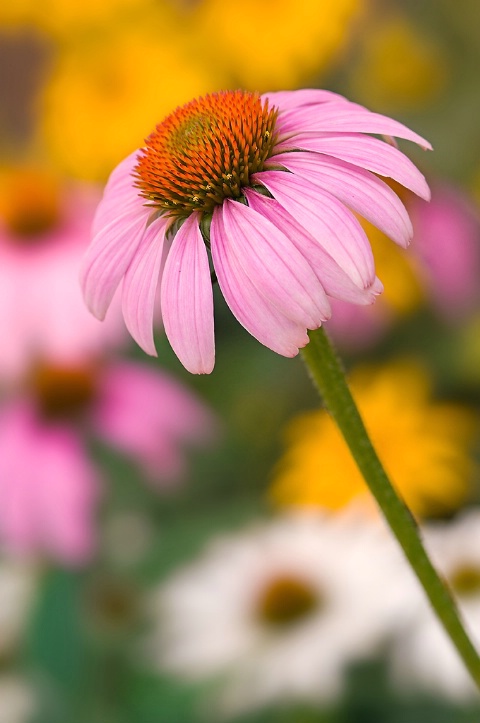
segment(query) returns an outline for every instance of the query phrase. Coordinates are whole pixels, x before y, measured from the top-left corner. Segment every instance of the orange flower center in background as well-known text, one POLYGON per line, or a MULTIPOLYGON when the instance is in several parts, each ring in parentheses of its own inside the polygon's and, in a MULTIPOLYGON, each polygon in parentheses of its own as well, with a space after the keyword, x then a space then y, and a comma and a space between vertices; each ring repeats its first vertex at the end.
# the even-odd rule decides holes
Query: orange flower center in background
POLYGON ((14 244, 25 245, 36 243, 45 234, 58 224, 60 216, 60 202, 57 182, 48 175, 33 169, 19 169, 7 175, 1 185, 0 214, 14 244))
POLYGON ((263 623, 275 627, 288 627, 307 617, 315 610, 322 606, 322 600, 317 591, 313 589, 309 582, 292 575, 284 574, 270 580, 261 593, 257 603, 257 617, 263 623))
POLYGON ((238 198, 241 194, 241 188, 249 185, 251 174, 262 170, 264 162, 268 158, 275 141, 275 126, 278 110, 268 108, 268 101, 263 102, 258 94, 244 91, 224 91, 193 100, 167 117, 146 140, 146 147, 141 150, 134 173, 140 193, 154 206, 168 211, 170 215, 185 216, 196 210, 210 211, 227 198, 238 198))
POLYGON ((96 393, 96 375, 91 367, 71 366, 38 365, 30 379, 30 386, 35 396, 41 414, 48 419, 69 419, 77 417, 86 409, 95 397, 96 393))
POLYGON ((455 593, 461 597, 478 596, 480 593, 480 567, 467 563, 456 568, 450 576, 449 582, 455 593))

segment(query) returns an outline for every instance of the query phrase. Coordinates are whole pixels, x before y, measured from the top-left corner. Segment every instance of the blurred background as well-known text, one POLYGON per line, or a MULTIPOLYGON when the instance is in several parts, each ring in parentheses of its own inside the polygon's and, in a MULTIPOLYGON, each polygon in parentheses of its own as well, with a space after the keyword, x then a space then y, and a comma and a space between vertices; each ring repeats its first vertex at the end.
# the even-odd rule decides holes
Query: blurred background
POLYGON ((382 461, 423 527, 430 551, 455 593, 473 636, 480 642, 479 406, 480 402, 480 172, 479 3, 465 0, 460 8, 449 0, 287 0, 229 3, 219 0, 47 0, 15 0, 0 7, 0 723, 193 723, 216 720, 243 723, 472 723, 480 719, 480 700, 438 627, 379 516, 336 430, 323 411, 300 359, 284 359, 258 344, 235 320, 215 289, 217 362, 210 377, 193 377, 183 369, 158 328, 158 359, 148 358, 128 339, 118 304, 100 324, 84 310, 77 279, 95 208, 109 173, 175 107, 210 91, 239 87, 259 91, 313 87, 332 89, 376 111, 399 118, 433 143, 433 154, 401 145, 426 175, 434 193, 430 204, 402 195, 414 221, 415 239, 406 253, 368 226, 385 292, 373 308, 336 304, 328 327, 351 375, 353 389, 382 461))

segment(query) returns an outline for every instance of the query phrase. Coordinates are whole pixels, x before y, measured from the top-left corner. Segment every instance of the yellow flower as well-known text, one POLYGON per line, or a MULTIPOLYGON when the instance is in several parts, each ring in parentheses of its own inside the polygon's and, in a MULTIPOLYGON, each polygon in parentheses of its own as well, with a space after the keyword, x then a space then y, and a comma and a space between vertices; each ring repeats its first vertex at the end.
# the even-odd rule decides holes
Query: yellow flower
POLYGON ((293 88, 324 69, 345 46, 356 21, 364 4, 362 0, 264 0, 242 0, 241 4, 220 0, 203 0, 193 4, 190 20, 198 38, 203 39, 203 52, 215 62, 223 65, 230 73, 234 83, 247 89, 263 91, 284 88, 293 88))
POLYGON ((120 160, 143 143, 145 137, 163 117, 190 98, 211 91, 224 84, 224 76, 221 71, 217 73, 195 61, 184 39, 166 19, 165 24, 133 26, 127 31, 95 34, 77 43, 71 43, 60 55, 50 83, 46 87, 40 106, 41 118, 40 143, 46 147, 50 156, 61 170, 80 178, 91 179, 104 179, 120 160))
POLYGON ((144 12, 150 0, 83 0, 45 0, 41 3, 37 0, 16 0, 12 2, 0 2, 0 25, 7 27, 29 26, 54 37, 64 39, 72 34, 76 34, 94 25, 101 26, 107 23, 118 22, 119 18, 134 13, 144 12))
MULTIPOLYGON (((476 424, 472 414, 461 406, 433 401, 427 374, 414 363, 401 362, 377 370, 369 368, 357 370, 352 377, 353 393, 379 456, 396 488, 415 514, 421 517, 446 513, 460 506, 468 496, 475 468, 469 450, 475 431, 476 424)), ((334 510, 340 509, 354 499, 362 501, 373 510, 373 501, 351 455, 336 426, 324 409, 303 414, 291 422, 286 434, 287 449, 277 468, 269 496, 275 506, 319 506, 334 510)))
MULTIPOLYGON (((172 41, 185 34, 193 51, 191 65, 192 72, 206 64, 221 70, 229 76, 229 86, 261 91, 296 87, 316 75, 337 58, 346 45, 365 4, 365 0, 289 0, 244 0, 241 4, 218 0, 89 0, 49 0, 43 3, 36 0, 16 0, 0 4, 0 26, 30 26, 68 45, 75 36, 91 34, 104 28, 117 29, 123 25, 126 29, 143 21, 157 27, 159 21, 168 17, 169 29, 156 35, 158 46, 172 41)), ((158 79, 175 70, 168 64, 156 67, 158 79)), ((136 69, 143 73, 143 64, 136 69)))
POLYGON ((353 93, 368 105, 379 108, 406 109, 427 105, 444 89, 448 76, 448 68, 441 49, 432 38, 421 33, 407 18, 400 15, 388 15, 375 20, 371 19, 365 26, 359 57, 352 66, 351 83, 353 93))

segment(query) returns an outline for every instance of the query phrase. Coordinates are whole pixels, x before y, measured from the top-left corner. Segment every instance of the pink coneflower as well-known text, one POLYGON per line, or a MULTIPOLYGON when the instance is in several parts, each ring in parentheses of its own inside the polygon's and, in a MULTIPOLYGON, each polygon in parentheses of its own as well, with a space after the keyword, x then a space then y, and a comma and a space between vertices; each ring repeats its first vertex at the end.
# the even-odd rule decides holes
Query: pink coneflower
POLYGON ((308 341, 306 330, 318 328, 330 315, 329 296, 360 304, 370 304, 383 287, 376 277, 371 246, 354 212, 362 215, 404 247, 413 233, 409 217, 399 198, 378 176, 390 177, 425 199, 430 193, 423 175, 394 145, 391 136, 406 138, 428 149, 429 143, 398 122, 372 112, 329 91, 307 90, 260 95, 242 91, 225 91, 190 102, 165 119, 147 139, 145 147, 126 158, 112 173, 94 222, 94 237, 83 268, 82 283, 87 305, 96 316, 103 319, 119 283, 123 278, 123 314, 131 334, 147 353, 155 354, 152 325, 158 285, 164 327, 171 345, 186 368, 195 373, 210 373, 214 364, 214 329, 211 273, 212 267, 229 307, 242 325, 263 344, 284 356, 294 356, 308 341), (368 132, 388 136, 388 142, 369 136, 368 132))
POLYGON ((91 554, 95 539, 95 511, 99 490, 98 474, 75 430, 62 424, 44 423, 33 406, 24 399, 5 405, 0 412, 0 539, 2 546, 17 554, 28 554, 41 551, 67 564, 76 564, 85 561, 91 554))
POLYGON ((202 445, 211 441, 215 423, 209 410, 190 392, 167 375, 137 362, 117 361, 94 365, 61 366, 49 365, 38 366, 31 375, 23 394, 5 401, 0 410, 0 542, 18 553, 42 551, 68 564, 83 562, 92 552, 95 542, 95 516, 100 474, 90 457, 87 444, 92 434, 138 464, 154 485, 167 485, 179 480, 186 470, 185 446, 191 444, 202 445))
POLYGON ((78 287, 78 267, 90 237, 90 228, 100 196, 97 186, 75 183, 63 187, 45 172, 29 168, 21 168, 4 173, 0 179, 0 333, 2 340, 2 351, 0 355, 0 375, 19 378, 34 359, 46 357, 66 361, 77 360, 80 354, 90 355, 122 340, 126 334, 120 312, 110 314, 107 330, 86 311, 78 287))
POLYGON ((431 205, 414 198, 408 205, 412 218, 415 231, 415 257, 419 273, 427 288, 429 296, 434 306, 441 316, 448 321, 455 321, 478 306, 480 298, 479 276, 480 272, 480 214, 467 195, 459 189, 445 184, 437 184, 433 190, 431 205))

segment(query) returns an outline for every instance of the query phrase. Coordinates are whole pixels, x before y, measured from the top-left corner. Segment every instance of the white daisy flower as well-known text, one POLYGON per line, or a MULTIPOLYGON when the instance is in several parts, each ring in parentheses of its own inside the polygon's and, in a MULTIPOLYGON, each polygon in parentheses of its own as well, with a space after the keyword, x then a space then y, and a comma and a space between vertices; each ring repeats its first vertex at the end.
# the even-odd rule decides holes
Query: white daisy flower
POLYGON ((158 669, 196 681, 216 680, 220 709, 226 713, 234 713, 278 700, 295 699, 328 701, 341 693, 345 667, 354 660, 370 655, 391 628, 401 622, 409 587, 415 584, 394 543, 380 525, 359 520, 355 515, 331 516, 299 514, 250 528, 245 532, 211 543, 203 556, 175 574, 155 592, 150 604, 155 630, 149 641, 151 655, 158 669))
MULTIPOLYGON (((478 692, 452 644, 426 602, 418 596, 415 620, 396 641, 392 649, 392 670, 394 679, 401 688, 422 688, 458 701, 479 698, 478 692)), ((452 522, 431 524, 424 528, 425 543, 434 563, 449 585, 456 599, 470 637, 480 650, 480 509, 468 511, 452 522)))

